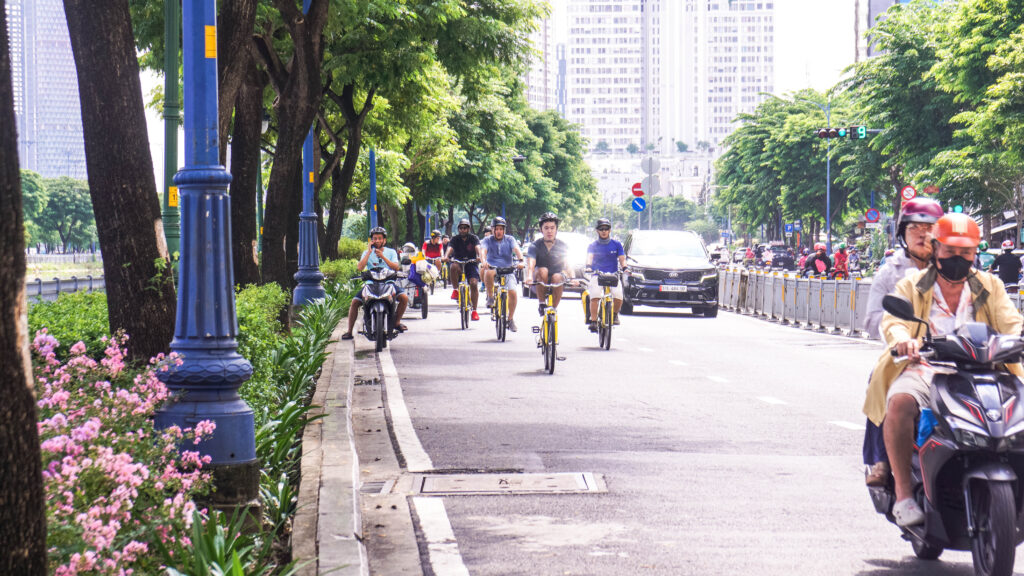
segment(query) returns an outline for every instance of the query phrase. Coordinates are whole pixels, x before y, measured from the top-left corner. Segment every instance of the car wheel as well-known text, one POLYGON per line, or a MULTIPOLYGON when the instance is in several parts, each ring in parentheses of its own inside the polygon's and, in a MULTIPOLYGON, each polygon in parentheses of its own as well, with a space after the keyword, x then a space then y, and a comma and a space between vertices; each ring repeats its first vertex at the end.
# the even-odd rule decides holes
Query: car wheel
POLYGON ((718 313, 718 305, 713 305, 715 306, 710 306, 703 309, 703 313, 704 317, 709 318, 713 318, 717 317, 718 313))

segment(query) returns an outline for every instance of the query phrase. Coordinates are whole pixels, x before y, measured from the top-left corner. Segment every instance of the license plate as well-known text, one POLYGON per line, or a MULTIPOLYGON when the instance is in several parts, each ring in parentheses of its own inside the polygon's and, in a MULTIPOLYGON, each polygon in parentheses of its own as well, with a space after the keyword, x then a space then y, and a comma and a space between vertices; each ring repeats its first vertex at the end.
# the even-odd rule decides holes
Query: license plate
POLYGON ((687 292, 689 287, 682 285, 662 285, 659 287, 659 291, 664 292, 687 292))

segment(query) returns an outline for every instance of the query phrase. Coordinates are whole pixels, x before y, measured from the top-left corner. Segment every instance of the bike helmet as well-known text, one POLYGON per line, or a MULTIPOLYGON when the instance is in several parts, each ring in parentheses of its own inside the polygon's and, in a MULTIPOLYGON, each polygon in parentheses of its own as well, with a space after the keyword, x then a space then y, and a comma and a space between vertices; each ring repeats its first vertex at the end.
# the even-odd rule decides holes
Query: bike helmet
POLYGON ((457 228, 461 228, 462 226, 471 227, 470 221, 468 219, 464 218, 459 221, 457 228))
POLYGON ((560 219, 552 212, 545 212, 539 219, 538 224, 541 225, 548 221, 552 221, 556 223, 556 225, 560 223, 560 219))
POLYGON ((804 255, 808 255, 810 254, 810 250, 806 248, 805 247, 802 251, 803 256, 804 255))
MULTIPOLYGON (((1012 239, 1008 239, 1002 242, 1001 247, 1004 250, 1013 250, 1014 246, 1014 242, 1012 239)), ((979 248, 981 247, 980 244, 984 243, 986 246, 984 249, 987 249, 987 245, 983 240, 982 243, 979 243, 979 248)))
POLYGON ((980 230, 976 222, 970 217, 962 213, 949 213, 941 217, 935 224, 934 239, 939 242, 948 246, 965 247, 977 247, 980 242, 980 230))
POLYGON ((979 243, 978 249, 982 251, 986 251, 989 249, 989 245, 987 241, 983 240, 979 243))
POLYGON ((905 203, 902 207, 897 225, 897 237, 899 238, 901 245, 905 246, 905 230, 907 225, 912 222, 936 223, 943 215, 942 207, 936 200, 925 198, 915 198, 905 203))
POLYGON ((502 217, 496 217, 492 219, 491 228, 495 228, 499 226, 502 226, 507 228, 507 224, 506 220, 502 217))
POLYGON ((609 218, 599 218, 596 223, 595 229, 600 229, 603 227, 611 228, 611 224, 609 218))
POLYGON ((415 253, 417 249, 415 245, 410 242, 406 242, 402 247, 402 251, 405 253, 415 253))
POLYGON ((492 232, 492 227, 490 226, 485 226, 484 229, 484 233, 491 232, 492 232))
POLYGON ((842 250, 847 248, 847 246, 845 242, 841 242, 837 245, 837 249, 840 250, 842 250))
POLYGON ((430 237, 433 238, 437 237, 441 237, 441 233, 440 231, 435 229, 431 232, 430 237))
POLYGON ((380 234, 387 238, 387 232, 385 228, 379 226, 372 228, 370 231, 370 235, 371 239, 374 234, 380 234))
POLYGON ((814 249, 815 251, 822 250, 826 250, 827 248, 825 244, 821 242, 819 242, 814 244, 814 249))

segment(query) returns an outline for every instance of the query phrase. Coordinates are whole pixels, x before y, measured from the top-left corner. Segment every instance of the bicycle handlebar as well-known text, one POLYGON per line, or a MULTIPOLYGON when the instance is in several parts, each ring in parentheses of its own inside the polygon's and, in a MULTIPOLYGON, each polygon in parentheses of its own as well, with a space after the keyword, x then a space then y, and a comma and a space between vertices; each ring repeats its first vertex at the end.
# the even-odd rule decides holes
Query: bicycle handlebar
POLYGON ((477 263, 480 261, 477 259, 463 260, 459 260, 453 258, 449 260, 453 263, 462 264, 468 264, 477 263))

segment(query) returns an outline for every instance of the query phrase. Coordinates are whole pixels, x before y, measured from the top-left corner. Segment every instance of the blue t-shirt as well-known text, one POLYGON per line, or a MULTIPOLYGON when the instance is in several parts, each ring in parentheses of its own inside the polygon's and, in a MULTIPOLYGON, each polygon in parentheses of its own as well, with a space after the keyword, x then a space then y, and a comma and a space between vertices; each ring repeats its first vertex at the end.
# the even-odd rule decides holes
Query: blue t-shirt
POLYGON ((486 257, 487 262, 490 266, 497 267, 509 267, 513 266, 514 251, 518 246, 518 242, 510 236, 506 234, 500 242, 492 235, 485 238, 481 241, 481 247, 487 250, 486 257))
POLYGON ((618 271, 618 257, 624 255, 624 251, 621 243, 611 238, 607 244, 602 244, 598 241, 591 243, 588 248, 588 254, 593 254, 594 256, 591 268, 596 271, 607 273, 614 273, 618 271))
MULTIPOLYGON (((382 258, 377 256, 375 253, 371 253, 367 261, 367 269, 371 269, 388 267, 387 263, 382 258)), ((399 262, 398 254, 395 250, 389 247, 384 247, 382 250, 384 256, 392 262, 399 262)), ((365 256, 369 249, 363 252, 365 256)))

